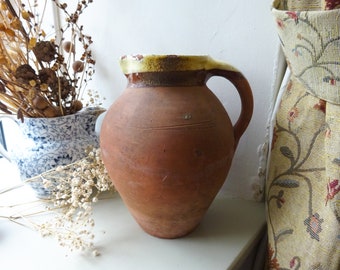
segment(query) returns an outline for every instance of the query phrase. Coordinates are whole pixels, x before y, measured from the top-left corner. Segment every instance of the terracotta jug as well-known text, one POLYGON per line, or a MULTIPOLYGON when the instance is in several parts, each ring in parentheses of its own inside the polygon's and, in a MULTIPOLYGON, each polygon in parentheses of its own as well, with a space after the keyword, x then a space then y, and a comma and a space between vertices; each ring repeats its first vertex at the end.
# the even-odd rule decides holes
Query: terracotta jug
POLYGON ((123 56, 120 63, 122 69, 128 80, 127 87, 118 99, 112 104, 104 118, 100 134, 100 142, 103 161, 117 190, 132 215, 145 232, 160 238, 178 238, 186 235, 196 228, 226 179, 239 139, 246 129, 251 118, 253 110, 253 101, 251 89, 246 79, 240 72, 230 65, 215 61, 207 56, 146 55, 123 56), (233 126, 224 107, 218 99, 206 86, 206 81, 213 76, 221 76, 232 82, 240 95, 241 103, 241 113, 235 125, 233 126))

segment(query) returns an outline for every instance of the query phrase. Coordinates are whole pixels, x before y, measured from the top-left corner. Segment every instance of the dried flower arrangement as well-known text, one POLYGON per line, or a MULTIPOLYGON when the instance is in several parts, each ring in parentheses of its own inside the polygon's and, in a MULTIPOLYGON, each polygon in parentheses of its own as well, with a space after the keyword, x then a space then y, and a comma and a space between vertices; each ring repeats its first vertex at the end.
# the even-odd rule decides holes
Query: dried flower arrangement
MULTIPOLYGON (((90 47, 92 40, 91 36, 85 35, 83 26, 79 26, 79 17, 93 0, 79 0, 74 12, 68 12, 68 5, 57 0, 0 0, 0 113, 16 115, 23 121, 25 117, 54 117, 73 114, 90 104, 98 105, 99 96, 97 92, 87 89, 87 83, 93 78, 95 62, 90 47), (43 24, 47 2, 51 2, 66 20, 64 26, 58 27, 52 36, 43 30, 43 24), (89 104, 83 103, 82 98, 86 89, 89 99, 89 104)), ((81 249, 92 250, 94 255, 99 255, 93 244, 94 235, 90 229, 95 225, 92 216, 92 204, 98 200, 99 196, 106 192, 113 192, 114 188, 101 159, 99 149, 90 149, 86 154, 85 158, 68 165, 58 167, 27 180, 16 186, 0 191, 0 195, 16 190, 30 182, 42 182, 45 187, 52 192, 49 200, 37 202, 39 211, 34 205, 32 212, 12 215, 0 217, 32 228, 40 232, 44 236, 51 236, 56 238, 60 245, 75 250, 81 249), (41 222, 37 222, 36 217, 45 213, 54 214, 41 222)), ((8 209, 13 209, 14 205, 9 205, 8 209)))
MULTIPOLYGON (((67 12, 67 4, 52 0, 57 9, 61 11, 66 20, 66 24, 56 31, 52 38, 43 30, 43 22, 46 8, 47 0, 44 1, 42 14, 37 13, 38 7, 38 0, 1 0, 0 5, 0 14, 1 18, 0 27, 0 111, 9 114, 16 114, 21 121, 25 117, 53 117, 72 114, 80 110, 83 106, 81 99, 84 89, 94 73, 95 62, 90 49, 92 42, 91 36, 83 34, 83 26, 78 25, 79 17, 93 0, 79 0, 74 13, 67 12)), ((39 1, 40 6, 43 1, 39 1)))
MULTIPOLYGON (((42 181, 46 187, 52 190, 52 194, 49 200, 45 201, 38 201, 40 208, 32 207, 32 211, 27 211, 27 207, 24 214, 17 210, 15 215, 3 216, 0 215, 0 218, 4 218, 23 225, 28 226, 40 232, 43 237, 49 236, 56 238, 60 245, 71 250, 91 251, 94 256, 98 256, 99 252, 96 248, 93 241, 95 236, 91 229, 94 227, 94 220, 92 216, 93 204, 97 202, 99 197, 103 194, 112 194, 115 190, 105 168, 100 156, 100 149, 89 149, 87 157, 79 161, 65 166, 61 166, 25 181, 26 182, 42 181), (37 221, 36 216, 49 213, 48 219, 42 219, 42 222, 37 221)), ((0 191, 0 195, 24 186, 24 182, 21 185, 0 191)), ((6 208, 14 208, 11 205, 6 208)))

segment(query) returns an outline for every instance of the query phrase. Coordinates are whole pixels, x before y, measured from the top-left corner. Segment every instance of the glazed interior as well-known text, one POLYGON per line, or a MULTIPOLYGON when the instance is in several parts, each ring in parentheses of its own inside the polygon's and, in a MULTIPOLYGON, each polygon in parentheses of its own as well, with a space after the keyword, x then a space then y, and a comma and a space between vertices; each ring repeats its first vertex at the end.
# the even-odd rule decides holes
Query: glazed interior
POLYGON ((185 71, 202 70, 221 69, 226 70, 233 71, 237 72, 238 70, 231 66, 231 65, 213 60, 212 58, 206 55, 126 55, 121 58, 120 63, 121 68, 124 74, 127 74, 143 72, 153 72, 176 71, 185 71))

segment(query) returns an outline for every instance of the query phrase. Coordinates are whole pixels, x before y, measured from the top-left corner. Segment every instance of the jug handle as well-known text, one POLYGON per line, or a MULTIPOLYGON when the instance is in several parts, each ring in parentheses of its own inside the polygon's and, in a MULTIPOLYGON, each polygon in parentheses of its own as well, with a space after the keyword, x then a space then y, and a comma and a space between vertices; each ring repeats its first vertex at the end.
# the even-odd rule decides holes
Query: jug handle
POLYGON ((253 111, 253 96, 251 88, 247 80, 242 73, 232 66, 228 64, 209 59, 206 69, 207 71, 206 81, 210 78, 214 76, 220 76, 225 78, 231 82, 234 85, 238 92, 241 100, 241 111, 239 117, 234 125, 234 131, 235 145, 234 149, 236 149, 240 138, 243 134, 247 128, 252 117, 253 111))
MULTIPOLYGON (((11 162, 11 159, 9 154, 7 150, 0 144, 0 154, 9 161, 11 162)), ((15 119, 9 116, 0 115, 0 121, 3 118, 7 118, 13 120, 15 123, 16 121, 14 120, 15 119)))

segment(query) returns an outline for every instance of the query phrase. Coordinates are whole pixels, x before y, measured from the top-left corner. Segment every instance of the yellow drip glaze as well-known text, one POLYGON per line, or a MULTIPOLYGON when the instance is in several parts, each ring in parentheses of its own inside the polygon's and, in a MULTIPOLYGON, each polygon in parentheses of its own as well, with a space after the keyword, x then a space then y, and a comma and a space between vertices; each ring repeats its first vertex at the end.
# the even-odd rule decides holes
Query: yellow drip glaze
POLYGON ((152 72, 175 71, 183 71, 204 70, 221 69, 235 72, 239 72, 237 69, 228 64, 213 60, 210 56, 189 55, 128 55, 122 57, 120 61, 120 65, 125 75, 126 74, 145 72, 152 72))

